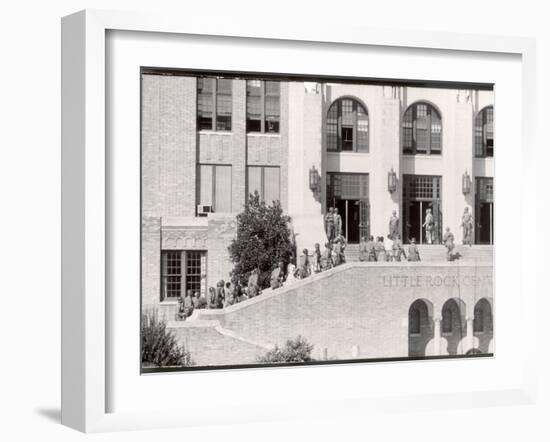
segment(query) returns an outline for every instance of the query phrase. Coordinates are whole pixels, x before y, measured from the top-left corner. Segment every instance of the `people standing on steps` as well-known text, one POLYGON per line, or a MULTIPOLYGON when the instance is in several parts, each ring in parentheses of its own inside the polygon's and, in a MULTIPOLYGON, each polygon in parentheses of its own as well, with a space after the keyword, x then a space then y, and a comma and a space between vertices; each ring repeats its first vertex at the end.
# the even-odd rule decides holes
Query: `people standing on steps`
POLYGON ((420 261, 420 255, 418 249, 416 245, 416 240, 413 236, 413 238, 411 238, 410 243, 408 247, 408 261, 411 262, 420 261))

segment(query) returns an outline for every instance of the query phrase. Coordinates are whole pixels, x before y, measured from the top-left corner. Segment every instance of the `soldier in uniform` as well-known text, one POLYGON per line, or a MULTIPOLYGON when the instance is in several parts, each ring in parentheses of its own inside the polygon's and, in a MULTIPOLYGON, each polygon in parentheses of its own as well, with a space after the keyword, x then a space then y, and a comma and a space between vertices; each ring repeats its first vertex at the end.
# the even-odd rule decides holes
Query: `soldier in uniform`
POLYGON ((398 218, 395 210, 393 210, 391 218, 390 216, 389 225, 389 233, 388 238, 392 240, 396 239, 395 238, 399 233, 399 218, 398 218))
POLYGON ((384 244, 384 239, 382 236, 378 237, 377 238, 377 243, 376 241, 375 246, 376 260, 379 262, 383 262, 387 261, 387 256, 384 244))
POLYGON ((181 321, 185 320, 186 316, 185 313, 183 297, 182 299, 181 295, 178 299, 178 307, 175 316, 175 320, 177 321, 181 321))
POLYGON ((321 257, 320 245, 317 243, 315 243, 314 248, 315 246, 314 251, 312 259, 313 263, 312 268, 313 266, 313 272, 318 273, 322 270, 321 265, 322 255, 321 257))
POLYGON ((325 249, 322 254, 321 257, 321 270, 327 270, 333 267, 332 249, 332 245, 329 241, 325 245, 325 249))
POLYGON ((306 278, 311 275, 312 271, 312 266, 310 260, 308 249, 306 248, 307 249, 303 249, 302 255, 300 258, 300 264, 299 268, 300 272, 300 279, 306 278))
POLYGON ((374 237, 370 235, 369 239, 366 244, 367 260, 368 261, 372 262, 376 261, 376 252, 375 248, 374 237))
POLYGON ((271 286, 272 289, 276 289, 280 287, 282 287, 284 280, 284 263, 280 260, 277 267, 272 271, 270 280, 271 286))
POLYGON ((462 217, 462 221, 461 225, 463 229, 463 245, 469 244, 467 245, 472 246, 473 220, 472 214, 469 211, 468 207, 465 207, 464 212, 462 217))
POLYGON ((342 220, 341 216, 338 212, 338 208, 335 207, 334 210, 333 214, 334 222, 334 237, 337 237, 342 234, 342 220))
POLYGON ((247 290, 247 294, 249 298, 253 298, 259 294, 259 285, 258 281, 259 277, 259 270, 260 269, 257 268, 253 269, 249 277, 248 281, 247 290))
POLYGON ((393 261, 401 261, 401 256, 403 256, 405 260, 407 257, 403 248, 402 242, 399 234, 397 234, 394 239, 392 245, 392 249, 393 261))
POLYGON ((451 261, 453 257, 452 253, 454 248, 454 236, 451 231, 449 227, 447 227, 442 239, 445 246, 447 250, 447 261, 451 261))
POLYGON ((414 237, 412 237, 408 249, 408 261, 420 261, 420 257, 418 249, 416 245, 416 242, 414 237))
POLYGON ((367 242, 367 238, 364 236, 363 238, 362 236, 359 246, 359 261, 367 261, 368 257, 367 247, 366 246, 367 242))
POLYGON ((426 236, 426 240, 427 244, 432 244, 433 240, 434 219, 430 209, 426 209, 426 213, 425 220, 423 227, 425 228, 426 236))
POLYGON ((325 228, 327 237, 329 241, 333 240, 335 236, 334 211, 333 207, 330 207, 328 212, 325 216, 325 228))

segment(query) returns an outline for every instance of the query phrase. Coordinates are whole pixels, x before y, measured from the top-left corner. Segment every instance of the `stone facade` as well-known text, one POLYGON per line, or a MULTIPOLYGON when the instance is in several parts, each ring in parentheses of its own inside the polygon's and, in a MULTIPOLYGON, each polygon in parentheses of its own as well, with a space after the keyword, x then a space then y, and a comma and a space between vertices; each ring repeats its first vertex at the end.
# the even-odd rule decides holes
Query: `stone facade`
POLYGON ((285 341, 301 335, 314 345, 314 358, 319 359, 361 359, 464 354, 475 347, 486 353, 493 350, 492 312, 493 292, 493 269, 491 264, 479 265, 444 263, 404 263, 400 266, 377 263, 350 263, 319 274, 281 289, 265 291, 260 297, 220 310, 199 310, 185 322, 169 322, 169 328, 177 334, 180 343, 188 346, 197 364, 247 364, 256 362, 256 357, 263 354, 274 345, 284 345, 285 341), (417 302, 425 303, 426 307, 419 334, 411 334, 409 319, 411 306, 417 302), (472 326, 475 308, 482 299, 490 305, 483 313, 487 315, 483 331, 474 333, 472 326), (449 306, 452 314, 451 331, 441 330, 443 310, 449 306), (247 348, 244 354, 228 354, 237 346, 247 348), (198 344, 193 338, 199 332, 204 340, 198 344))
POLYGON ((246 133, 246 79, 232 79, 231 131, 197 130, 197 79, 190 76, 142 74, 142 302, 145 307, 159 307, 167 319, 173 317, 176 300, 162 299, 162 250, 200 251, 205 253, 206 264, 203 270, 207 288, 222 279, 227 280, 232 267, 227 248, 235 235, 236 215, 243 207, 247 193, 247 166, 279 166, 280 198, 283 209, 291 216, 299 250, 326 241, 322 219, 327 205, 326 182, 328 173, 339 172, 368 174, 370 214, 370 230, 373 235, 385 235, 392 209, 401 216, 403 175, 411 173, 442 176, 442 225, 450 227, 458 243, 462 210, 466 207, 475 210, 473 191, 466 195, 461 192, 461 175, 467 171, 474 181, 477 176, 493 177, 493 158, 473 158, 473 121, 478 111, 493 103, 493 92, 432 88, 282 81, 280 91, 280 133, 246 133), (369 152, 327 152, 327 113, 334 102, 343 97, 350 97, 362 104, 368 113, 369 152), (401 127, 404 111, 412 104, 420 101, 432 104, 442 115, 442 155, 402 155, 401 127), (197 217, 198 194, 200 187, 198 170, 200 165, 231 166, 231 212, 197 217), (309 171, 313 166, 322 177, 319 192, 312 192, 309 186, 309 171), (388 193, 387 174, 391 168, 397 173, 398 184, 396 192, 388 193))

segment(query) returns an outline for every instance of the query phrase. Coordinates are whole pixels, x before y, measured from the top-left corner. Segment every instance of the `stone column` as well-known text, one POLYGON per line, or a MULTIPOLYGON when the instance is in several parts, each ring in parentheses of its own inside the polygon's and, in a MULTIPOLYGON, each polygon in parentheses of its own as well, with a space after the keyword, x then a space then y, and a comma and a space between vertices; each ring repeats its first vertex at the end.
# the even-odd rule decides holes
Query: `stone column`
POLYGON ((314 83, 307 83, 293 82, 288 84, 288 117, 289 121, 288 134, 288 209, 296 236, 297 250, 299 256, 305 247, 311 253, 315 243, 325 244, 326 236, 324 229, 322 210, 322 192, 318 193, 312 192, 309 186, 309 170, 313 165, 322 177, 321 186, 326 186, 326 176, 323 172, 322 114, 323 110, 321 85, 314 83))
POLYGON ((433 356, 437 356, 441 355, 441 318, 434 318, 434 335, 433 356))
POLYGON ((466 352, 474 347, 474 341, 473 322, 473 318, 467 316, 466 321, 466 352))
POLYGON ((458 90, 453 104, 442 117, 443 131, 443 159, 442 208, 443 218, 442 233, 448 225, 454 234, 456 243, 461 245, 462 231, 460 225, 463 212, 466 206, 473 214, 475 180, 473 170, 473 108, 471 98, 471 91, 458 90), (466 171, 471 178, 471 189, 469 194, 463 195, 462 190, 462 176, 466 171))

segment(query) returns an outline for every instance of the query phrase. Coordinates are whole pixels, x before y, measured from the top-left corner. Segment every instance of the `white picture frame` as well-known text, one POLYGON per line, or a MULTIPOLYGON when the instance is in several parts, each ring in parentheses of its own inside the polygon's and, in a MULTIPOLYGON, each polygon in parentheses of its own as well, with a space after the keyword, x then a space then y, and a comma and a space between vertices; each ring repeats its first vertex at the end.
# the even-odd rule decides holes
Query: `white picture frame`
MULTIPOLYGON (((108 412, 108 394, 111 388, 108 375, 109 359, 108 329, 110 322, 108 296, 109 281, 108 224, 110 201, 107 170, 106 95, 109 89, 106 74, 106 34, 110 31, 136 31, 188 35, 199 35, 354 45, 484 53, 510 54, 521 57, 522 83, 522 135, 521 157, 524 162, 534 162, 535 152, 534 124, 535 80, 535 44, 533 39, 409 31, 394 32, 386 30, 332 26, 328 29, 311 23, 295 29, 282 29, 276 25, 262 24, 261 28, 243 22, 236 24, 197 20, 182 21, 176 17, 94 10, 85 10, 62 19, 62 288, 62 424, 87 432, 207 424, 208 420, 198 413, 184 413, 165 410, 125 412, 108 412)), ((536 343, 534 322, 523 319, 522 328, 525 336, 524 373, 521 384, 500 389, 471 391, 460 394, 430 394, 414 397, 373 397, 312 399, 310 407, 294 407, 275 404, 271 407, 263 405, 262 410, 231 417, 231 422, 263 421, 269 416, 276 418, 367 414, 382 409, 389 412, 406 410, 414 403, 416 409, 457 408, 469 407, 474 399, 479 407, 503 404, 533 404, 535 400, 536 343)), ((536 192, 523 185, 520 190, 523 204, 520 238, 529 238, 525 220, 535 219, 536 192)), ((521 292, 523 303, 536 303, 535 269, 523 264, 521 270, 521 292)), ((520 241, 521 258, 535 255, 533 241, 520 241)))

